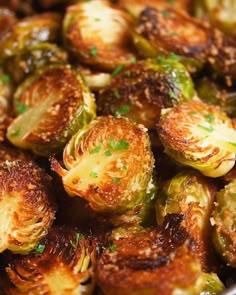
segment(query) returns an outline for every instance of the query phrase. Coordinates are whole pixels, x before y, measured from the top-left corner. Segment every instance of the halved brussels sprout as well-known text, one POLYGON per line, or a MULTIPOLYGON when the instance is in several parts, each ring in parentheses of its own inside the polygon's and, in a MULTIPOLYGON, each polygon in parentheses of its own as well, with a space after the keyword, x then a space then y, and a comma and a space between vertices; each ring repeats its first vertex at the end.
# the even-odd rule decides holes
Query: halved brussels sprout
POLYGON ((210 219, 213 207, 213 203, 216 195, 216 188, 211 181, 195 170, 187 169, 181 172, 180 172, 162 185, 156 200, 156 216, 158 225, 162 223, 167 215, 172 213, 181 214, 184 216, 183 221, 181 224, 194 240, 197 246, 197 254, 200 259, 204 269, 211 269, 211 259, 213 254, 211 242, 211 230, 210 219))
POLYGON ((236 212, 236 179, 234 179, 221 190, 217 194, 216 202, 213 214, 213 221, 214 228, 213 237, 213 241, 216 248, 219 253, 229 266, 236 267, 236 232, 235 228, 236 212))
POLYGON ((61 16, 56 13, 51 12, 40 14, 25 18, 24 18, 16 23, 13 28, 5 34, 1 40, 0 45, 0 55, 1 61, 8 57, 15 55, 29 46, 37 44, 43 42, 54 42, 58 39, 60 31, 61 16))
POLYGON ((124 11, 114 6, 107 0, 95 0, 91 1, 87 1, 79 2, 75 5, 68 7, 64 19, 64 36, 66 47, 80 60, 87 64, 96 66, 101 69, 112 70, 119 66, 129 63, 134 54, 132 51, 131 40, 129 29, 132 21, 129 15, 124 11))
POLYGON ((219 105, 222 110, 227 113, 228 116, 232 117, 236 117, 236 90, 229 87, 206 77, 204 77, 196 82, 195 84, 197 93, 200 98, 207 103, 215 105, 219 105))
POLYGON ((0 198, 0 230, 1 234, 0 245, 0 253, 7 249, 11 250, 14 253, 26 254, 36 247, 39 242, 47 233, 47 231, 53 223, 55 214, 55 204, 52 197, 52 187, 51 178, 47 175, 45 171, 32 162, 18 160, 16 161, 6 161, 0 164, 0 185, 1 189, 0 198))
POLYGON ((97 99, 98 111, 101 115, 123 115, 128 117, 138 123, 142 124, 147 128, 154 129, 156 124, 159 120, 162 108, 171 107, 179 103, 190 100, 194 97, 195 93, 194 86, 190 76, 184 66, 175 59, 175 55, 169 55, 171 57, 154 60, 147 60, 139 61, 125 68, 121 73, 114 77, 108 85, 100 91, 97 99))
POLYGON ((62 64, 67 62, 67 52, 60 48, 55 44, 43 42, 35 45, 29 46, 22 51, 20 51, 13 56, 8 58, 4 61, 3 65, 8 74, 10 74, 11 78, 18 84, 23 81, 26 77, 35 72, 38 68, 52 64, 62 64))
POLYGON ((228 34, 235 34, 236 32, 235 25, 236 27, 236 16, 235 18, 236 2, 233 0, 228 1, 222 0, 195 0, 194 3, 193 8, 193 12, 195 16, 201 19, 207 17, 210 22, 211 25, 218 28, 224 32, 228 34))
POLYGON ((150 188, 154 161, 150 146, 149 138, 143 126, 138 125, 124 117, 109 117, 99 117, 93 121, 86 127, 73 136, 64 149, 63 159, 66 169, 63 169, 55 159, 52 159, 52 169, 62 176, 63 185, 69 194, 79 196, 87 200, 90 206, 96 211, 118 215, 129 210, 139 211, 142 204, 150 188))
POLYGON ((33 76, 25 80, 21 86, 16 90, 14 100, 14 106, 18 117, 16 117, 8 128, 7 137, 11 143, 19 147, 32 150, 35 153, 43 156, 47 156, 55 152, 59 152, 74 133, 88 123, 96 115, 95 110, 95 104, 94 97, 87 87, 80 74, 75 70, 69 66, 63 65, 56 65, 42 69, 33 76))
POLYGON ((33 253, 25 257, 19 257, 10 262, 6 269, 8 276, 14 287, 6 288, 7 294, 12 295, 21 295, 26 294, 43 295, 65 294, 72 295, 92 295, 95 286, 94 279, 94 270, 96 262, 96 251, 94 243, 90 242, 84 235, 74 228, 66 227, 57 227, 51 229, 45 239, 39 242, 33 253))
POLYGON ((171 0, 117 0, 118 4, 124 9, 128 11, 131 15, 137 18, 138 18, 141 12, 147 7, 153 7, 162 10, 173 8, 180 10, 185 10, 186 12, 189 8, 190 1, 188 0, 177 0, 179 1, 171 0))
POLYGON ((116 235, 116 239, 112 243, 101 255, 99 259, 96 271, 97 275, 97 283, 104 295, 154 295, 158 294, 167 295, 177 294, 180 295, 189 294, 193 295, 200 294, 216 294, 225 288, 215 273, 208 274, 203 272, 199 261, 194 254, 194 245, 188 240, 188 236, 184 230, 180 225, 181 219, 180 215, 172 215, 168 216, 162 226, 155 230, 140 230, 125 232, 123 236, 116 235))
POLYGON ((173 9, 158 10, 152 7, 148 7, 141 12, 141 13, 133 34, 133 42, 141 54, 146 57, 152 57, 173 52, 181 57, 181 61, 188 66, 189 71, 193 72, 202 67, 202 65, 206 62, 207 56, 212 40, 210 29, 187 14, 173 9))
POLYGON ((180 164, 190 166, 198 170, 203 174, 210 177, 217 177, 222 176, 232 169, 235 163, 236 143, 236 131, 230 118, 216 106, 210 105, 196 99, 178 105, 171 109, 166 111, 161 118, 157 127, 160 138, 165 148, 165 152, 175 161, 180 164))

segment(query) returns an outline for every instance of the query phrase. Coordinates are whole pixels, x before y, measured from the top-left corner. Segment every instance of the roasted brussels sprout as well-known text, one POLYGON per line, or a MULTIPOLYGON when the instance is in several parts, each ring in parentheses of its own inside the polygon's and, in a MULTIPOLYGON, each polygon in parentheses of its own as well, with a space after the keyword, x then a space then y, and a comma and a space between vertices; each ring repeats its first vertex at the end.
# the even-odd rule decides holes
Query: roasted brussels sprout
POLYGON ((210 177, 217 177, 222 176, 232 169, 235 163, 236 141, 236 131, 230 118, 216 106, 210 105, 196 99, 178 105, 171 109, 166 111, 161 118, 157 128, 161 140, 165 148, 165 152, 174 160, 180 164, 190 166, 198 170, 203 174, 210 177))
POLYGON ((35 153, 46 157, 52 153, 59 152, 74 133, 88 123, 91 119, 95 117, 95 106, 94 97, 87 87, 80 74, 75 70, 69 66, 63 65, 57 65, 44 68, 23 82, 15 92, 14 101, 15 110, 18 115, 8 128, 7 137, 11 143, 19 147, 32 150, 35 153))
POLYGON ((207 17, 207 18, 210 22, 211 25, 218 28, 224 32, 228 34, 235 34, 236 32, 235 25, 236 27, 236 20, 235 16, 236 2, 233 0, 229 1, 219 0, 195 0, 194 2, 193 9, 193 13, 196 17, 201 19, 207 17))
POLYGON ((148 136, 143 126, 138 125, 124 117, 109 117, 99 117, 83 129, 73 136, 66 146, 64 150, 63 158, 66 169, 63 169, 55 159, 52 159, 52 169, 62 176, 62 181, 67 192, 72 195, 77 195, 87 200, 92 209, 99 212, 115 215, 123 213, 129 210, 138 211, 151 187, 152 174, 154 162, 153 156, 150 149, 150 144, 148 136))
POLYGON ((172 213, 181 214, 184 216, 183 221, 181 224, 194 240, 197 246, 197 254, 200 259, 204 269, 210 269, 212 265, 210 265, 213 252, 212 249, 212 245, 209 241, 211 240, 211 230, 210 219, 213 207, 213 203, 216 195, 216 187, 205 177, 195 170, 187 169, 181 172, 180 172, 172 178, 164 183, 157 197, 156 206, 156 216, 158 225, 162 223, 167 215, 172 213))
POLYGON ((132 22, 130 16, 124 11, 114 6, 107 0, 94 0, 92 1, 84 1, 72 6, 68 7, 63 21, 65 45, 77 58, 87 64, 96 66, 101 69, 110 70, 114 70, 115 68, 124 64, 130 63, 130 59, 135 55, 132 51, 131 40, 129 29, 132 22))
POLYGON ((16 23, 17 21, 17 19, 14 13, 9 9, 5 7, 1 7, 0 5, 0 42, 4 35, 5 34, 10 30, 11 30, 16 23))
POLYGON ((181 57, 181 61, 187 66, 189 71, 193 72, 202 67, 202 65, 206 62, 208 53, 212 40, 210 29, 187 14, 173 9, 158 10, 152 7, 148 7, 142 11, 139 18, 138 23, 134 30, 133 37, 133 42, 141 54, 146 57, 154 57, 158 55, 168 54, 169 52, 173 52, 181 57))
POLYGON ((94 276, 93 272, 95 267, 96 259, 96 252, 95 245, 91 242, 82 234, 74 228, 64 227, 51 228, 45 239, 38 244, 33 253, 25 257, 20 257, 10 262, 6 269, 8 275, 14 287, 7 288, 7 294, 12 295, 21 295, 25 294, 44 295, 64 294, 73 295, 92 295, 94 287, 94 276))
POLYGON ((158 122, 162 108, 172 107, 172 106, 185 101, 191 100, 195 94, 194 86, 189 74, 183 65, 175 60, 175 55, 170 55, 170 57, 156 60, 145 60, 137 62, 124 69, 119 75, 115 76, 107 86, 100 91, 97 101, 98 109, 98 113, 105 115, 124 115, 137 122, 142 124, 147 128, 154 129, 157 122, 158 122))
POLYGON ((235 80, 236 72, 236 42, 234 37, 224 35, 221 31, 215 29, 213 37, 214 36, 212 44, 211 49, 208 56, 208 61, 211 68, 216 77, 222 78, 229 87, 236 83, 236 78, 235 80))
POLYGON ((200 98, 207 103, 215 105, 219 105, 222 110, 227 113, 228 116, 232 117, 236 117, 236 90, 229 87, 206 77, 204 77, 195 83, 197 93, 200 98))
POLYGON ((0 185, 1 189, 0 200, 0 229, 1 233, 0 248, 0 253, 7 249, 8 249, 15 253, 26 254, 36 247, 39 242, 47 233, 47 231, 53 223, 55 214, 55 205, 52 196, 52 187, 51 178, 47 175, 45 171, 32 162, 18 160, 16 161, 6 161, 0 164, 0 185))
POLYGON ((7 161, 23 160, 24 161, 34 161, 35 159, 34 155, 30 153, 17 148, 10 145, 4 142, 2 143, 0 143, 0 163, 7 161))
POLYGON ((143 10, 147 7, 154 7, 158 9, 163 10, 171 8, 173 8, 184 11, 183 10, 187 11, 189 8, 190 1, 188 0, 180 0, 176 1, 172 0, 118 0, 117 2, 122 8, 126 10, 133 16, 137 18, 143 10))
POLYGON ((236 268, 236 233, 235 229, 236 211, 236 179, 234 179, 221 190, 217 194, 216 202, 213 214, 212 222, 214 226, 213 239, 214 244, 216 248, 222 257, 227 263, 229 265, 236 268))
POLYGON ((97 270, 96 268, 98 284, 104 295, 141 295, 145 294, 152 295, 160 294, 164 295, 179 294, 181 295, 186 294, 216 294, 224 289, 223 285, 214 273, 208 274, 203 272, 199 261, 194 254, 194 247, 188 239, 188 235, 180 226, 181 216, 173 214, 168 216, 163 225, 156 230, 151 230, 132 232, 121 237, 117 237, 113 242, 102 254, 98 261, 97 270))
POLYGON ((13 57, 8 58, 4 61, 3 65, 8 74, 9 74, 16 84, 18 84, 23 81, 26 77, 35 72, 38 68, 52 64, 62 64, 67 62, 67 52, 60 48, 55 44, 43 42, 35 45, 29 46, 24 50, 17 53, 13 57))
POLYGON ((61 16, 56 13, 51 13, 47 12, 49 13, 40 14, 25 18, 19 21, 1 38, 0 47, 0 59, 3 60, 8 57, 13 56, 23 50, 29 46, 37 44, 43 42, 53 42, 57 41, 60 32, 60 28, 61 16))

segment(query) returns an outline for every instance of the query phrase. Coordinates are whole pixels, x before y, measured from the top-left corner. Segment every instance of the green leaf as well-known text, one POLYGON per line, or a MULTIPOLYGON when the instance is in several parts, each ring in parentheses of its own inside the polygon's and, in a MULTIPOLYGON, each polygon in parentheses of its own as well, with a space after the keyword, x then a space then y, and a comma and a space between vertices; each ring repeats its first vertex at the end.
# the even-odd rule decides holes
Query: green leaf
POLYGON ((45 249, 45 245, 41 244, 40 243, 34 251, 34 253, 38 254, 42 254, 43 253, 45 249))
POLYGON ((107 156, 111 156, 112 154, 112 152, 108 150, 106 151, 105 152, 106 157, 107 156))
POLYGON ((97 54, 97 48, 96 47, 92 47, 89 52, 91 56, 96 56, 97 54))

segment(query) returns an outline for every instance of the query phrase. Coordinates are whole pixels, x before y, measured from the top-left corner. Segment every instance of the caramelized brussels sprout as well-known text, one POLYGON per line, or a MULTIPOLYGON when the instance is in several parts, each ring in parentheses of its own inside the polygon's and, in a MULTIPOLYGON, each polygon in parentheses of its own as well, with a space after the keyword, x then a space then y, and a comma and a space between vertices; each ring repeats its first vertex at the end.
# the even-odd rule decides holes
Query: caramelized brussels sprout
POLYGON ((52 196, 52 189, 51 178, 47 175, 45 171, 32 162, 18 161, 6 161, 0 164, 0 185, 1 189, 0 200, 0 230, 1 234, 0 247, 0 253, 7 249, 8 249, 15 253, 26 254, 36 247, 40 240, 46 235, 47 231, 53 223, 55 214, 55 205, 52 196))
POLYGON ((185 10, 186 12, 189 8, 190 1, 188 0, 180 0, 176 1, 172 0, 117 0, 118 4, 124 9, 128 11, 131 15, 137 18, 143 10, 147 7, 153 7, 162 10, 173 8, 180 10, 185 10))
POLYGON ((64 36, 66 47, 80 60, 87 64, 96 66, 101 69, 112 70, 119 66, 129 63, 134 54, 133 53, 131 47, 131 39, 129 31, 129 28, 132 22, 128 14, 124 11, 117 8, 106 0, 94 0, 92 1, 84 1, 72 6, 69 6, 65 15, 63 24, 64 28, 64 36))
POLYGON ((96 268, 98 284, 104 295, 141 295, 145 294, 152 295, 160 294, 165 295, 178 294, 182 295, 187 294, 216 294, 225 288, 219 279, 214 273, 210 274, 204 273, 201 268, 201 264, 194 254, 194 247, 188 239, 186 232, 180 227, 181 217, 173 214, 168 216, 163 225, 156 230, 136 231, 131 232, 121 237, 117 237, 113 242, 102 254, 98 261, 97 270, 96 268))
POLYGON ((188 101, 176 106, 163 114, 157 127, 160 138, 165 148, 165 152, 179 164, 190 166, 198 170, 203 174, 210 177, 217 177, 222 176, 232 169, 235 163, 236 143, 236 132, 233 126, 231 119, 216 106, 210 105, 196 99, 197 100, 188 101))
POLYGON ((15 14, 9 9, 5 7, 1 7, 0 5, 0 42, 4 35, 5 34, 10 30, 13 28, 17 21, 15 14))
POLYGON ((0 163, 7 161, 23 160, 24 161, 34 161, 35 159, 34 155, 30 153, 17 148, 10 145, 4 142, 2 143, 0 143, 0 163))
POLYGON ((105 115, 124 115, 137 122, 143 124, 146 128, 153 129, 155 128, 155 124, 158 122, 162 108, 171 107, 181 102, 191 100, 195 94, 193 83, 189 74, 183 65, 174 59, 174 55, 169 56, 171 57, 155 60, 146 60, 135 63, 124 69, 119 75, 115 76, 107 86, 100 91, 97 101, 98 109, 98 113, 105 115))
POLYGON ((236 117, 236 90, 229 87, 206 77, 205 77, 195 83, 197 93, 200 98, 207 103, 215 105, 219 105, 221 109, 222 110, 227 113, 228 116, 232 117, 236 117))
POLYGON ((6 70, 10 75, 14 81, 18 84, 23 81, 26 77, 35 72, 38 68, 52 64, 62 64, 67 62, 67 54, 64 50, 60 48, 55 44, 43 42, 35 45, 29 46, 24 50, 17 53, 13 56, 5 60, 3 65, 6 70))
POLYGON ((23 50, 29 46, 37 44, 43 42, 53 42, 57 40, 59 36, 60 30, 60 26, 61 18, 59 14, 55 13, 44 13, 25 18, 16 23, 14 27, 3 36, 0 43, 0 57, 3 61, 5 58, 13 56, 23 50))
POLYGON ((236 179, 234 179, 221 190, 217 193, 216 203, 213 214, 213 221, 214 226, 213 239, 214 244, 216 248, 222 257, 227 263, 229 265, 236 268, 236 233, 235 229, 236 209, 236 179))
POLYGON ((210 52, 209 53, 208 60, 209 64, 212 69, 214 74, 218 77, 224 79, 227 85, 231 86, 236 83, 236 42, 234 37, 224 35, 220 30, 214 30, 214 36, 210 52))
POLYGON ((52 170, 56 171, 62 178, 63 183, 66 190, 69 194, 79 196, 87 200, 90 206, 96 211, 115 215, 123 213, 129 210, 138 210, 150 189, 154 161, 150 148, 150 144, 148 136, 143 126, 138 125, 124 117, 109 117, 99 117, 93 121, 86 127, 73 136, 66 146, 64 150, 63 158, 66 169, 63 169, 55 159, 52 159, 52 170))
POLYGON ((207 56, 212 40, 211 33, 208 27, 199 22, 195 19, 190 17, 188 14, 172 9, 159 10, 152 7, 148 7, 141 12, 141 13, 133 35, 133 41, 140 53, 146 57, 154 57, 161 54, 168 54, 169 52, 173 52, 181 57, 181 61, 188 66, 188 69, 193 72, 202 67, 202 65, 206 62, 207 56))
POLYGON ((42 69, 33 76, 25 80, 16 91, 14 101, 15 110, 18 115, 13 121, 8 128, 7 137, 13 145, 26 149, 30 149, 36 154, 47 156, 53 153, 58 152, 63 148, 65 144, 74 133, 88 123, 91 119, 95 117, 95 106, 94 97, 85 84, 80 74, 75 70, 69 66, 63 65, 57 65, 42 69))
POLYGON ((64 294, 77 295, 92 295, 94 287, 94 275, 93 273, 96 261, 96 252, 94 244, 91 242, 82 234, 74 228, 64 227, 51 228, 45 239, 38 244, 33 253, 25 257, 21 257, 17 258, 11 262, 6 269, 8 275, 14 287, 11 287, 6 290, 8 295, 21 295, 25 294, 44 295, 64 294))
POLYGON ((235 34, 236 32, 235 25, 236 27, 236 20, 235 16, 236 2, 233 0, 229 1, 215 0, 197 0, 193 1, 195 2, 193 6, 193 12, 195 16, 201 19, 207 17, 210 22, 211 25, 218 28, 224 32, 228 34, 235 34))
POLYGON ((205 177, 195 170, 188 169, 178 173, 172 178, 164 183, 158 195, 156 203, 156 216, 158 225, 162 223, 167 215, 172 213, 181 214, 184 216, 182 225, 189 234, 194 240, 197 246, 197 253, 205 269, 210 269, 212 246, 210 242, 211 238, 211 232, 210 219, 216 192, 216 187, 205 177))

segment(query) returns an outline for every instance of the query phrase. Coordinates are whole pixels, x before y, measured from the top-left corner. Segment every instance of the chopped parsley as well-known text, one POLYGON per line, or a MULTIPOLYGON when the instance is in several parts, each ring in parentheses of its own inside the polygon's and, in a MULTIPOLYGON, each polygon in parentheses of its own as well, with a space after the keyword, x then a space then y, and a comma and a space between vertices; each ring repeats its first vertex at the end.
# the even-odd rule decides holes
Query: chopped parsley
POLYGON ((168 57, 169 59, 177 61, 180 59, 180 56, 175 54, 176 53, 171 52, 168 57))
POLYGON ((176 99, 177 98, 175 93, 173 91, 169 91, 169 93, 168 93, 170 97, 171 98, 176 99))
POLYGON ((111 136, 110 140, 108 144, 108 146, 115 150, 121 150, 128 149, 129 147, 129 143, 123 139, 122 139, 117 142, 115 142, 114 137, 115 136, 111 136))
POLYGON ((112 154, 113 153, 109 150, 105 151, 105 153, 106 156, 111 156, 112 154))
POLYGON ((125 73, 125 74, 127 77, 131 77, 131 71, 129 70, 128 69, 125 73))
POLYGON ((236 197, 236 193, 232 193, 232 196, 235 197, 236 197))
POLYGON ((194 111, 193 111, 188 112, 189 115, 194 115, 198 113, 194 111))
POLYGON ((137 61, 136 57, 134 56, 130 58, 130 62, 135 64, 137 61))
POLYGON ((109 249, 111 252, 115 251, 117 249, 117 245, 114 244, 110 246, 109 249))
POLYGON ((165 9, 164 8, 161 12, 164 17, 168 17, 170 14, 171 13, 167 10, 165 9))
POLYGON ((34 253, 38 254, 42 254, 43 253, 45 249, 45 245, 41 244, 40 243, 34 251, 34 253))
POLYGON ((90 174, 91 177, 96 178, 98 177, 98 174, 96 172, 92 171, 90 174))
POLYGON ((168 35, 171 36, 175 36, 179 34, 175 31, 171 31, 173 32, 169 32, 168 35))
POLYGON ((114 183, 120 183, 120 178, 114 177, 112 179, 113 184, 114 183))
POLYGON ((213 132, 214 130, 215 129, 211 126, 207 127, 208 126, 204 126, 200 124, 198 124, 198 128, 199 127, 208 132, 213 132))
POLYGON ((116 98, 120 98, 120 94, 118 89, 115 89, 113 92, 113 93, 116 98))
POLYGON ((122 64, 120 65, 116 68, 114 70, 111 74, 112 79, 113 78, 117 76, 119 74, 120 74, 124 67, 124 65, 122 64))
POLYGON ((19 136, 21 132, 21 128, 20 128, 15 131, 11 133, 11 136, 19 136))
POLYGON ((91 56, 96 56, 97 54, 97 48, 96 47, 92 47, 92 49, 91 47, 89 52, 91 56))
POLYGON ((16 101, 15 103, 16 107, 16 110, 18 114, 22 114, 23 113, 29 109, 29 106, 25 104, 20 101, 16 101))
POLYGON ((76 249, 78 245, 79 239, 80 241, 83 237, 83 234, 79 233, 77 233, 76 236, 76 242, 74 243, 71 239, 70 242, 71 246, 76 249))
POLYGON ((100 145, 96 147, 90 151, 90 155, 91 154, 99 153, 101 151, 102 147, 101 145, 100 145))
POLYGON ((130 106, 126 105, 122 105, 116 112, 115 110, 115 114, 116 116, 120 115, 124 115, 130 112, 130 106))
POLYGON ((125 165, 121 167, 121 169, 122 171, 126 171, 128 169, 127 166, 126 167, 125 165))
POLYGON ((208 121, 209 122, 211 123, 212 122, 216 119, 215 118, 212 114, 209 114, 205 115, 205 117, 208 121))
POLYGON ((11 80, 10 76, 6 74, 0 76, 1 81, 5 84, 8 84, 11 80))

